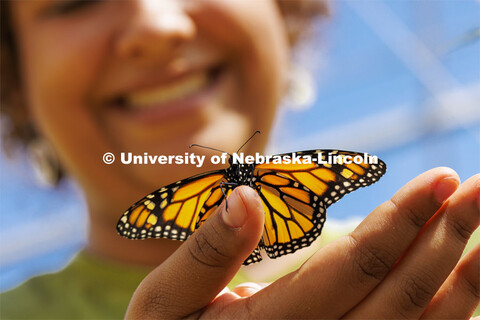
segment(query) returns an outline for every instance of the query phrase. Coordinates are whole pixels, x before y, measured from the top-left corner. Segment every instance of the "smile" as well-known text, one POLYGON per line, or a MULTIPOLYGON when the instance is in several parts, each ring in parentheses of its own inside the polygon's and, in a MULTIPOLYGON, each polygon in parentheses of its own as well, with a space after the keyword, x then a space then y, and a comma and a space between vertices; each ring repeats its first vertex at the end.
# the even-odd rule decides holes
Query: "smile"
POLYGON ((114 104, 117 107, 134 113, 143 112, 147 112, 150 110, 174 107, 185 102, 199 98, 217 83, 219 76, 223 69, 220 65, 206 70, 194 71, 173 80, 168 83, 132 91, 115 99, 114 104))

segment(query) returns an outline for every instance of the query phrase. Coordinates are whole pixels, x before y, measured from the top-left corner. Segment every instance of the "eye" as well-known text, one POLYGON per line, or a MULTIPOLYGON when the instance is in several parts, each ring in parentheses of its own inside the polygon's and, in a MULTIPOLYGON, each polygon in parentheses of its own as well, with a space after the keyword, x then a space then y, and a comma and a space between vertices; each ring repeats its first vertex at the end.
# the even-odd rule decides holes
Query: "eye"
POLYGON ((55 16, 72 14, 87 8, 95 4, 102 2, 104 0, 61 0, 56 2, 55 2, 46 8, 42 13, 42 15, 47 17, 51 16, 55 16))

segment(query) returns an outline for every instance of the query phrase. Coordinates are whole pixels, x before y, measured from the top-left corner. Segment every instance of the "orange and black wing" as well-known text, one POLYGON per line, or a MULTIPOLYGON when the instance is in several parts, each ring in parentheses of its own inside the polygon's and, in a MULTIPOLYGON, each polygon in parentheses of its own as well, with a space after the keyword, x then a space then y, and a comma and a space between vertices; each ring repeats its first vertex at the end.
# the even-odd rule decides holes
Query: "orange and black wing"
POLYGON ((130 239, 165 238, 176 240, 186 240, 195 230, 201 217, 204 213, 202 209, 209 198, 213 190, 219 185, 220 181, 224 178, 225 170, 219 170, 197 175, 174 183, 164 187, 148 195, 130 207, 121 217, 117 225, 117 230, 120 235, 130 239))
MULTIPOLYGON (((211 193, 200 212, 197 223, 195 229, 198 229, 217 209, 223 201, 225 197, 223 191, 227 197, 231 194, 233 190, 236 186, 227 184, 225 185, 218 185, 212 188, 211 193)), ((249 257, 245 260, 243 264, 246 265, 253 263, 258 262, 262 260, 259 248, 259 246, 257 246, 249 257)))
POLYGON ((264 205, 265 215, 265 223, 261 246, 264 247, 269 257, 274 258, 294 252, 303 247, 309 246, 320 234, 326 218, 326 209, 345 195, 359 188, 375 183, 386 171, 386 164, 376 157, 377 162, 371 164, 365 154, 347 151, 331 150, 309 150, 295 153, 299 156, 323 157, 323 162, 328 161, 327 156, 336 156, 339 162, 347 156, 351 158, 357 156, 362 157, 363 161, 356 163, 341 163, 323 164, 313 160, 311 164, 294 164, 274 163, 257 165, 254 173, 255 183, 261 186, 260 195, 264 205))

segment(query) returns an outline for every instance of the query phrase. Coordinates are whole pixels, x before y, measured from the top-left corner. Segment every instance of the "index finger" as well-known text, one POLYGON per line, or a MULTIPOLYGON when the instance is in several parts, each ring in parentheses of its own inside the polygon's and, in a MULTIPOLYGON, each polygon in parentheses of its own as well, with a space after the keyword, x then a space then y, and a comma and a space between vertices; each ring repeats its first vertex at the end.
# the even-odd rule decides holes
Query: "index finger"
POLYGON ((341 238, 320 250, 298 270, 284 277, 248 299, 243 303, 248 303, 249 310, 265 317, 311 317, 336 318, 340 317, 357 304, 384 278, 394 264, 415 238, 424 225, 435 213, 446 199, 455 191, 459 184, 459 178, 453 170, 446 168, 436 168, 418 176, 402 188, 389 200, 378 207, 348 236, 341 238), (276 305, 274 310, 264 307, 276 305), (302 306, 300 311, 297 306, 302 306))

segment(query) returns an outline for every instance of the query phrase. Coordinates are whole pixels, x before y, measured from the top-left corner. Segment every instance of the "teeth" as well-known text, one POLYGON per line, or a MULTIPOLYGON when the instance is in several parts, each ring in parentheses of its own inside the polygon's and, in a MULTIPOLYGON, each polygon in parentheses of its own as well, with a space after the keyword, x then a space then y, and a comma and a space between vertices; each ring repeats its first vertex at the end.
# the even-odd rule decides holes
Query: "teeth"
POLYGON ((142 92, 138 92, 127 95, 125 99, 127 106, 139 109, 143 109, 155 106, 156 105, 173 101, 185 97, 198 91, 206 85, 208 81, 208 77, 206 72, 199 72, 184 78, 174 83, 167 86, 163 86, 160 88, 146 90, 142 92))

